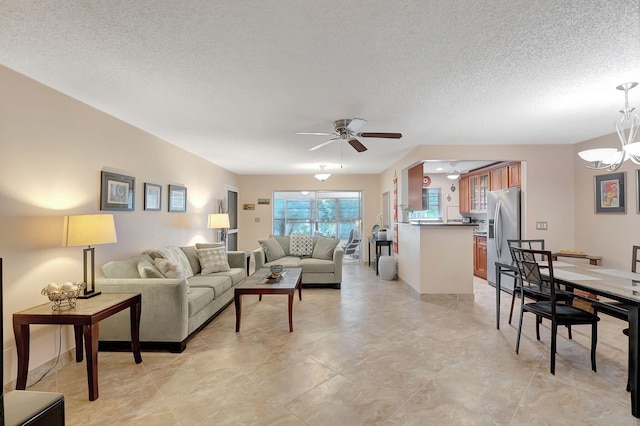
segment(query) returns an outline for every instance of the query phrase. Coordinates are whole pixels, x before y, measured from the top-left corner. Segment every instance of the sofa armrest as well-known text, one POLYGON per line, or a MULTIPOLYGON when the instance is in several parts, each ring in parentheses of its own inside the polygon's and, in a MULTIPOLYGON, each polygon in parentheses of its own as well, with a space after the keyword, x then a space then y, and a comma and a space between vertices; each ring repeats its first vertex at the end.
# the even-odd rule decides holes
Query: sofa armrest
POLYGON ((252 253, 254 257, 255 267, 255 271, 257 271, 263 267, 266 262, 266 258, 264 250, 261 246, 260 248, 254 249, 252 253))
POLYGON ((245 276, 247 272, 246 251, 227 251, 228 258, 228 262, 231 268, 241 268, 245 270, 245 276))
MULTIPOLYGON (((188 335, 188 285, 186 279, 148 278, 98 278, 96 282, 96 289, 104 293, 140 293, 142 298, 140 332, 140 341, 175 342, 182 342, 188 335)), ((122 341, 131 340, 129 313, 124 311, 104 320, 100 324, 100 340, 122 341)))
POLYGON ((341 247, 337 246, 333 254, 333 260, 335 267, 335 277, 337 282, 340 283, 342 282, 342 269, 343 265, 344 251, 341 247))

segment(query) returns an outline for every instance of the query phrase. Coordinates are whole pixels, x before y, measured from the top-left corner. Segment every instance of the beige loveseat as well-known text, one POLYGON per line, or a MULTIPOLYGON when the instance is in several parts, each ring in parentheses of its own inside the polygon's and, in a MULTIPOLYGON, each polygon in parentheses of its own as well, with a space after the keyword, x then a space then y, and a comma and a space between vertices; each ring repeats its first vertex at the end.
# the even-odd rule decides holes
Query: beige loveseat
MULTIPOLYGON (((140 336, 142 349, 163 349, 182 353, 190 336, 205 326, 233 300, 234 288, 246 279, 246 252, 227 252, 217 244, 197 244, 189 247, 169 247, 151 250, 125 260, 114 260, 102 266, 104 277, 97 279, 97 290, 106 293, 142 293, 140 336), (214 261, 204 256, 205 263, 201 262, 204 255, 219 255, 214 261), (223 265, 225 253, 228 266, 223 265), (209 273, 209 270, 226 269, 216 272, 209 273)), ((129 311, 117 314, 100 322, 100 350, 130 349, 129 311)))
POLYGON ((253 252, 256 270, 275 264, 280 264, 286 267, 302 267, 302 285, 306 287, 317 286, 330 286, 337 289, 341 287, 344 251, 339 245, 339 239, 324 237, 299 236, 299 234, 293 234, 289 236, 272 236, 268 239, 259 241, 260 247, 253 252), (297 244, 299 240, 305 243, 297 244))

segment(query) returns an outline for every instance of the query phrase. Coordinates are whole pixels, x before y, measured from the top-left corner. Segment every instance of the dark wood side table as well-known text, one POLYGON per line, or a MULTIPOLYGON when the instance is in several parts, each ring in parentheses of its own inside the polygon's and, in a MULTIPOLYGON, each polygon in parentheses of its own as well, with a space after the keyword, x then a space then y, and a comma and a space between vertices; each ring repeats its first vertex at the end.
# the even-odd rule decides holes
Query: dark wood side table
POLYGON ((130 309, 131 338, 132 350, 136 364, 142 362, 140 350, 139 330, 141 311, 141 294, 108 294, 104 294, 88 299, 78 299, 75 308, 61 308, 57 310, 52 310, 53 303, 44 304, 13 314, 13 326, 18 355, 18 373, 16 387, 17 391, 26 389, 29 359, 30 333, 29 328, 30 324, 60 324, 73 325, 76 345, 76 361, 80 363, 83 359, 83 338, 87 358, 86 362, 89 396, 89 400, 93 401, 98 398, 98 357, 99 323, 102 320, 128 308, 130 309))
POLYGON ((369 238, 368 263, 369 266, 371 266, 371 256, 370 258, 371 250, 371 244, 374 243, 375 245, 375 252, 376 254, 375 259, 375 263, 376 275, 380 274, 379 273, 378 268, 378 262, 379 258, 382 254, 382 247, 387 247, 389 256, 391 253, 391 249, 393 241, 391 240, 380 240, 370 237, 369 238))

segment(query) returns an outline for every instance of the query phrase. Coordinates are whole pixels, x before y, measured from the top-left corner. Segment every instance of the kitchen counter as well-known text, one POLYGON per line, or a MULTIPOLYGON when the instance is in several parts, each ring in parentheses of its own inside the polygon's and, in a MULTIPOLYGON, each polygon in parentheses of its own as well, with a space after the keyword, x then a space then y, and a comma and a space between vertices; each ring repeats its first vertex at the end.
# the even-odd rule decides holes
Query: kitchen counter
POLYGON ((435 223, 429 224, 417 224, 409 223, 399 224, 398 234, 399 254, 400 259, 398 264, 400 277, 420 294, 429 295, 463 295, 473 297, 473 231, 477 224, 447 223, 435 223))
POLYGON ((416 226, 449 226, 458 227, 462 226, 467 227, 477 227, 478 225, 477 223, 473 223, 451 222, 447 222, 427 221, 423 221, 418 220, 414 221, 410 221, 409 224, 416 226))

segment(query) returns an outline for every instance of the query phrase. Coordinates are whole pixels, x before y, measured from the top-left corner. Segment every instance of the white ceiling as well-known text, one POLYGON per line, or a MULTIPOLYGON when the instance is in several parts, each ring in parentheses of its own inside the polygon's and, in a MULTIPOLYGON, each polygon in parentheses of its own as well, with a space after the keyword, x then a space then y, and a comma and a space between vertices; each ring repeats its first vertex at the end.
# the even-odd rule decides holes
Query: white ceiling
MULTIPOLYGON (((0 63, 239 174, 292 173, 318 170, 321 163, 332 173, 378 173, 420 144, 570 144, 613 132, 613 123, 624 103, 623 93, 614 89, 620 83, 640 80, 640 25, 638 0, 419 0, 398 2, 375 0, 278 0, 274 1, 208 0, 65 1, 2 0, 0 18, 0 63), (294 135, 296 131, 331 131, 333 120, 356 117, 367 119, 363 132, 402 132, 403 139, 360 139, 370 150, 359 154, 343 141, 312 152, 306 151, 327 137, 294 135)), ((630 104, 640 106, 640 89, 630 92, 630 104)))

